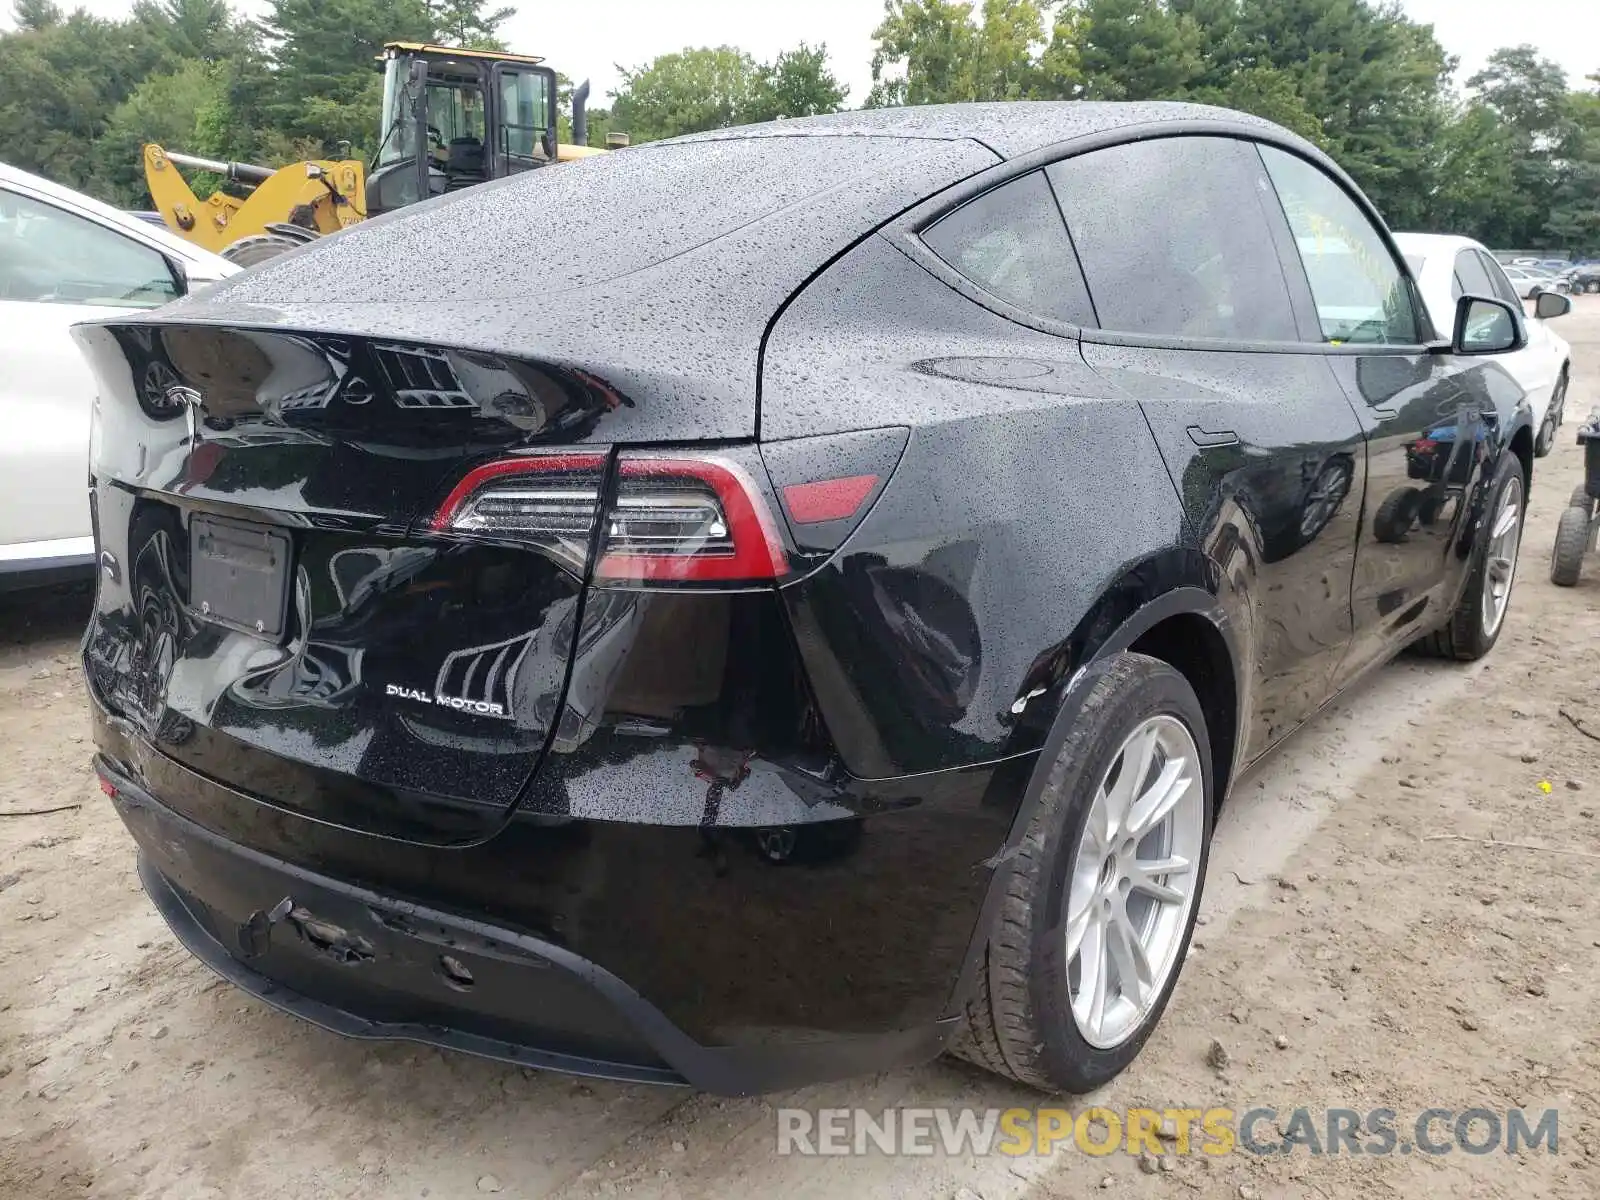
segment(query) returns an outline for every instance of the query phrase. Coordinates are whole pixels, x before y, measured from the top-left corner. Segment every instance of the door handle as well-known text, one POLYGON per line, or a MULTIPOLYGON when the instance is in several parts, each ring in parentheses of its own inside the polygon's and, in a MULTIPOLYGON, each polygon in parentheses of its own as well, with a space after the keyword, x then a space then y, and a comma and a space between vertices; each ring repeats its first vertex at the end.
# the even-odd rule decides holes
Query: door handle
POLYGON ((1373 419, 1379 422, 1392 420, 1401 414, 1396 410, 1379 407, 1369 407, 1369 412, 1373 419))
POLYGON ((1207 431, 1196 425, 1189 425, 1186 430, 1189 437, 1196 446, 1202 448, 1214 448, 1238 445, 1240 440, 1237 434, 1231 430, 1207 431))

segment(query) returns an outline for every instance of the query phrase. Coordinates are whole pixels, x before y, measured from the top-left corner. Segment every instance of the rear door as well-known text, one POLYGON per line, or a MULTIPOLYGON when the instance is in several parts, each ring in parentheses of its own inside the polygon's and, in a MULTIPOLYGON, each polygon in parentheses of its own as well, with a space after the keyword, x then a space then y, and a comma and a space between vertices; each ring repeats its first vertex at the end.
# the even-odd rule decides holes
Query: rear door
POLYGON ((1239 621, 1237 633, 1253 676, 1243 681, 1247 759, 1256 757, 1323 703, 1352 633, 1349 590, 1365 465, 1361 426, 1324 358, 1303 346, 1295 299, 1279 261, 1288 233, 1252 144, 1227 138, 1179 137, 1099 149, 1048 168, 1087 280, 1098 328, 1083 331, 1082 354, 1091 366, 1138 400, 1153 430, 1200 546, 1217 569, 1220 596, 1239 621))
POLYGON ((1313 162, 1268 145, 1259 149, 1294 235, 1294 247, 1314 301, 1323 356, 1352 403, 1366 436, 1368 477, 1352 589, 1354 640, 1336 678, 1341 682, 1404 645, 1433 623, 1441 607, 1452 604, 1466 565, 1460 546, 1472 488, 1481 474, 1494 418, 1494 397, 1512 385, 1503 368, 1487 360, 1458 360, 1426 349, 1430 326, 1384 231, 1342 183, 1313 162))
POLYGON ((164 303, 178 295, 177 283, 165 258, 154 249, 21 189, 0 186, 0 362, 0 498, 0 547, 90 537, 89 503, 86 487, 92 388, 90 372, 68 331, 74 323, 164 303))

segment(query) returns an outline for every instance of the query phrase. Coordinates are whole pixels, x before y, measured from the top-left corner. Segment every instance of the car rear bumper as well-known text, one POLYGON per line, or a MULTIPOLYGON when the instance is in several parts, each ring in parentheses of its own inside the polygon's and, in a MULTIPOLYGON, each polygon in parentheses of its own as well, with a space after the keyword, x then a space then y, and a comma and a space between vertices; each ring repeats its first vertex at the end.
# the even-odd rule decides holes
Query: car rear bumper
POLYGON ((229 841, 168 808, 102 759, 97 768, 115 791, 113 803, 138 844, 140 880, 180 942, 220 976, 281 1010, 345 1036, 416 1041, 531 1067, 613 1079, 688 1086, 729 1096, 766 1092, 925 1061, 941 1050, 951 1019, 886 1033, 713 1047, 696 1041, 623 980, 564 946, 513 929, 422 906, 321 875, 229 841))

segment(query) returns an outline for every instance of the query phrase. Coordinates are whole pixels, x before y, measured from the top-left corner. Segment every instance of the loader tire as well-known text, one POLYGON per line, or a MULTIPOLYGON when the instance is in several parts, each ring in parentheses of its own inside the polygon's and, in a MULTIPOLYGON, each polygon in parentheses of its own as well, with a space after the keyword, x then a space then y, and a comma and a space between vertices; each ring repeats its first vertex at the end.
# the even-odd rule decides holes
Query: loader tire
POLYGON ((296 248, 305 243, 274 233, 243 237, 221 250, 221 256, 231 262, 242 267, 252 267, 296 248))

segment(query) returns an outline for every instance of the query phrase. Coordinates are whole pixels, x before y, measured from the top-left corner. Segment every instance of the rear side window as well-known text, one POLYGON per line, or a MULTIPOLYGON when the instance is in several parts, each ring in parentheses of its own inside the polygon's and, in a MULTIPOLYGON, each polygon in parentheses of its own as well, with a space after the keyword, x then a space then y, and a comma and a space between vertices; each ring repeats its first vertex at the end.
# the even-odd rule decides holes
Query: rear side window
POLYGON ((1477 252, 1493 290, 1491 294, 1495 295, 1516 309, 1520 308, 1520 299, 1497 260, 1480 251, 1477 252))
POLYGON ((1298 341, 1291 303, 1264 206, 1273 200, 1259 161, 1247 143, 1218 138, 1167 138, 1116 146, 1059 162, 1048 168, 1103 328, 1136 334, 1255 341, 1298 341))
POLYGON ((1482 296, 1494 296, 1493 285, 1478 254, 1474 250, 1467 249, 1459 252, 1455 257, 1453 295, 1457 300, 1465 295, 1482 296))
POLYGON ((922 233, 923 242, 955 270, 997 298, 1026 311, 1078 325, 1095 323, 1078 264, 1055 198, 1043 174, 1035 170, 969 201, 922 233))
POLYGON ((1265 144, 1259 149, 1286 213, 1313 294, 1324 339, 1336 343, 1415 345, 1419 343, 1418 322, 1407 284, 1380 231, 1336 181, 1311 163, 1265 144))

